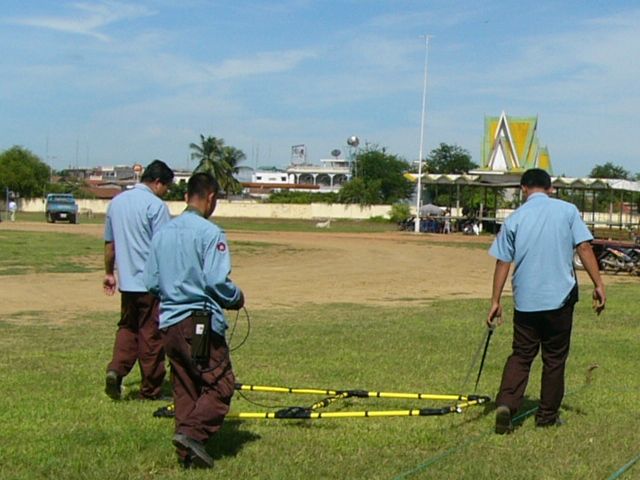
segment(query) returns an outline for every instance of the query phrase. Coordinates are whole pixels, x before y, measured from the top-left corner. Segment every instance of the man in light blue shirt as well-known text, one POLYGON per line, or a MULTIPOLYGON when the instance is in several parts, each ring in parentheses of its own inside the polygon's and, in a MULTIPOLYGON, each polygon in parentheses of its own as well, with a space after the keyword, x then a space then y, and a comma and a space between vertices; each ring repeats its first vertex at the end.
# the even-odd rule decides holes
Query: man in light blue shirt
POLYGON ((551 179, 546 171, 539 169, 529 169, 521 177, 521 189, 527 201, 507 218, 488 252, 497 259, 493 280, 492 304, 487 319, 489 329, 502 324, 501 296, 512 262, 514 266, 512 282, 514 298, 514 324, 513 351, 506 363, 499 392, 496 401, 496 434, 510 433, 513 429, 511 418, 521 406, 527 383, 531 364, 540 348, 542 354, 543 367, 540 403, 536 416, 536 425, 542 427, 561 424, 558 413, 564 393, 564 370, 569 351, 574 306, 578 299, 578 287, 573 266, 574 249, 577 252, 594 285, 594 308, 598 314, 604 309, 606 298, 605 289, 590 242, 593 238, 573 204, 548 197, 551 190, 551 179))
POLYGON ((245 303, 243 293, 230 279, 231 261, 228 243, 224 232, 208 219, 216 207, 219 185, 209 173, 197 173, 188 180, 187 209, 169 223, 153 238, 151 251, 145 268, 144 279, 146 287, 160 297, 160 323, 165 351, 170 360, 175 411, 175 434, 173 438, 180 464, 186 468, 211 468, 213 461, 204 446, 209 438, 219 430, 228 411, 235 386, 235 381, 225 337, 227 323, 222 309, 241 309, 245 303))
POLYGON ((138 361, 142 377, 139 395, 140 399, 155 399, 160 397, 162 384, 165 376, 164 353, 158 326, 158 299, 148 292, 142 278, 153 235, 170 220, 168 209, 160 197, 164 196, 173 180, 173 171, 162 161, 156 160, 147 166, 139 183, 132 189, 116 196, 109 205, 105 222, 104 236, 105 244, 105 274, 103 286, 106 295, 114 295, 117 287, 121 293, 121 315, 114 344, 112 359, 107 367, 105 392, 113 399, 120 400, 122 392, 122 380, 138 361), (118 282, 114 273, 117 266, 118 282))

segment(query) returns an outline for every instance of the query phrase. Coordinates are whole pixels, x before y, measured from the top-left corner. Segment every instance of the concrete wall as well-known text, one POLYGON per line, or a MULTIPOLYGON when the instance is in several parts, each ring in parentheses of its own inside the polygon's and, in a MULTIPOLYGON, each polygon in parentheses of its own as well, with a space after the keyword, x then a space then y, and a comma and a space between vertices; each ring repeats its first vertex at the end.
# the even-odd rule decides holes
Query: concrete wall
MULTIPOLYGON (((215 216, 224 217, 257 218, 310 219, 344 218, 351 219, 366 219, 375 216, 389 217, 391 207, 387 205, 375 205, 368 207, 362 207, 358 205, 326 204, 322 203, 304 204, 271 204, 248 201, 234 201, 220 200, 216 209, 215 216)), ((77 201, 81 214, 90 211, 94 214, 105 214, 109 200, 79 199, 77 201)), ((20 211, 29 212, 45 212, 45 203, 43 199, 20 199, 20 211)), ((185 203, 181 201, 166 202, 172 215, 177 215, 185 209, 185 203)))
MULTIPOLYGON (((214 215, 220 217, 257 218, 309 219, 343 218, 348 219, 367 219, 374 216, 389 217, 391 205, 375 205, 367 207, 356 205, 328 204, 321 203, 303 204, 278 204, 260 203, 252 201, 234 201, 220 200, 214 215)), ((626 213, 620 216, 619 212, 605 213, 596 213, 586 212, 583 216, 585 222, 599 226, 616 225, 620 224, 637 226, 640 221, 639 215, 626 213)), ((90 211, 95 214, 105 214, 109 200, 77 199, 81 214, 90 211)), ((20 199, 19 204, 20 211, 31 212, 45 212, 45 203, 42 198, 37 199, 20 199)), ((166 202, 172 215, 177 215, 184 210, 185 204, 181 201, 166 202)), ((506 218, 513 210, 501 209, 496 213, 499 220, 506 218)), ((451 213, 454 217, 462 215, 454 208, 451 213)), ((415 212, 414 206, 411 211, 415 212)))

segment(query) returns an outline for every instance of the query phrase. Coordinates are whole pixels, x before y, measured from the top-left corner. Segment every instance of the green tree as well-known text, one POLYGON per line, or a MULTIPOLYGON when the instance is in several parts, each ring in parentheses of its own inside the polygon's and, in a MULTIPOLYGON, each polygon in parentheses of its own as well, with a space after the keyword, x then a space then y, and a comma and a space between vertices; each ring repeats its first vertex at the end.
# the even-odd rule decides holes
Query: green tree
POLYGON ((409 198, 413 192, 413 183, 403 176, 409 167, 407 162, 395 155, 386 153, 385 149, 372 146, 367 148, 356 157, 353 168, 353 179, 345 184, 341 190, 341 197, 345 203, 360 203, 364 204, 385 203, 394 203, 409 198), (361 200, 356 201, 357 197, 361 200))
POLYGON ((462 174, 479 167, 471 159, 471 154, 465 149, 456 145, 449 145, 444 143, 440 143, 439 147, 431 151, 426 160, 426 168, 428 173, 449 174, 462 174))
POLYGON ((187 183, 183 178, 178 182, 173 182, 169 187, 167 193, 164 198, 165 200, 172 201, 185 201, 185 195, 187 191, 187 183))
POLYGON ((610 162, 607 162, 603 165, 597 165, 590 171, 589 177, 593 178, 616 179, 630 179, 631 175, 629 171, 620 166, 614 164, 610 162))
POLYGON ((340 203, 351 204, 370 205, 383 203, 381 190, 382 184, 381 180, 372 180, 367 182, 362 178, 355 178, 343 184, 343 185, 339 192, 338 197, 340 203))
MULTIPOLYGON (((596 165, 591 171, 589 175, 591 178, 612 179, 625 179, 629 180, 632 178, 631 173, 622 167, 611 162, 607 162, 602 165, 596 165)), ((620 208, 618 196, 611 190, 599 191, 594 193, 595 211, 607 211, 612 206, 616 211, 620 208)), ((630 192, 623 192, 622 197, 622 201, 632 201, 634 195, 630 192)))
MULTIPOLYGON (((440 174, 462 174, 479 167, 471 159, 471 154, 465 149, 459 146, 440 143, 439 147, 432 150, 426 160, 426 167, 422 172, 440 174)), ((452 186, 432 185, 426 184, 423 188, 422 198, 425 203, 432 203, 443 206, 452 206, 459 202, 466 210, 477 211, 483 199, 482 192, 478 189, 467 187, 460 190, 460 198, 456 199, 457 189, 452 186)), ((499 197, 503 195, 503 191, 498 191, 499 197)))
POLYGON ((41 195, 49 181, 50 173, 50 167, 37 156, 27 149, 20 146, 14 146, 0 154, 0 187, 4 193, 6 187, 23 197, 29 198, 41 195))
POLYGON ((240 183, 233 175, 238 172, 239 163, 246 158, 245 154, 240 150, 234 147, 226 146, 223 139, 211 136, 205 137, 201 133, 200 138, 200 144, 192 143, 189 145, 192 150, 191 158, 200 161, 194 172, 207 172, 213 175, 218 181, 222 190, 228 194, 240 193, 241 189, 240 183))

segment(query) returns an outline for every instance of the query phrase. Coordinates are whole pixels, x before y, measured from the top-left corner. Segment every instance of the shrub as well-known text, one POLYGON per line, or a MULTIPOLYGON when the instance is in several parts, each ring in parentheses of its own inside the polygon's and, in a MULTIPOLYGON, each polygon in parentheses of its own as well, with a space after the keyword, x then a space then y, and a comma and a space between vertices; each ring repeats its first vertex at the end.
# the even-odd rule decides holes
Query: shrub
POLYGON ((397 223, 399 223, 405 220, 411 216, 411 213, 409 205, 404 203, 397 203, 392 205, 389 216, 390 216, 390 221, 397 223))
POLYGON ((271 194, 266 202, 269 203, 298 204, 323 203, 329 203, 327 204, 337 203, 338 199, 338 194, 331 192, 322 193, 316 192, 280 191, 282 192, 275 192, 271 194))

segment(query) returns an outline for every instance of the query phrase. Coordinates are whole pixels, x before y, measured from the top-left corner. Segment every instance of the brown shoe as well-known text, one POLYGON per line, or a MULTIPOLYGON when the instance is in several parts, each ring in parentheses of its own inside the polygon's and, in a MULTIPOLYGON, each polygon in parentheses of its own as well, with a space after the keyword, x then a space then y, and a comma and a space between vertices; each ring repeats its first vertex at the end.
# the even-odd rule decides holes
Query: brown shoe
POLYGON ((496 410, 496 414, 495 433, 500 435, 512 433, 514 428, 513 428, 511 412, 508 406, 503 405, 499 405, 496 410))

